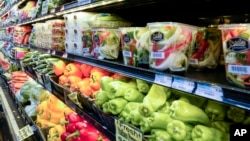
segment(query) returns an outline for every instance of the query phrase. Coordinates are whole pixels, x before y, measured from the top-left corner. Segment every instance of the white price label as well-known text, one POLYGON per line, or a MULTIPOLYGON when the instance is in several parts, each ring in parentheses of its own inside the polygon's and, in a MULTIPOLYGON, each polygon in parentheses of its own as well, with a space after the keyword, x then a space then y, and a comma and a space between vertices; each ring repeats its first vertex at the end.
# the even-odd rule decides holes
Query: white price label
POLYGON ((51 13, 55 13, 55 9, 51 9, 50 12, 51 13))
POLYGON ((56 51, 54 50, 53 49, 51 54, 54 55, 56 54, 56 51))
POLYGON ((122 121, 115 118, 115 122, 116 134, 116 141, 142 141, 143 139, 143 133, 139 130, 138 129, 131 126, 127 123, 122 121))
POLYGON ((165 57, 164 52, 151 52, 150 57, 150 58, 155 59, 164 59, 165 57))
POLYGON ((172 81, 172 77, 161 74, 155 74, 155 78, 154 83, 156 83, 164 86, 171 87, 172 81))
POLYGON ((96 53, 100 53, 100 47, 95 47, 94 52, 96 53))
POLYGON ((174 80, 172 84, 172 88, 183 91, 190 93, 192 93, 195 87, 195 83, 192 81, 187 80, 179 78, 174 78, 174 80))
POLYGON ((42 2, 42 13, 41 11, 42 15, 46 15, 48 12, 48 0, 46 0, 42 2))
POLYGON ((64 6, 65 5, 61 6, 60 11, 63 11, 65 9, 64 6))
POLYGON ((223 91, 221 87, 208 84, 202 84, 198 83, 197 85, 197 89, 195 90, 195 94, 198 95, 203 96, 209 98, 211 98, 217 100, 221 100, 223 96, 223 91))
POLYGON ((62 58, 67 58, 68 57, 68 53, 64 52, 62 56, 62 58))
POLYGON ((89 52, 89 48, 88 47, 84 47, 86 48, 83 48, 83 53, 88 53, 89 52))
POLYGON ((78 5, 85 5, 91 3, 91 0, 78 0, 78 5))
POLYGON ((49 54, 52 52, 48 49, 47 52, 49 54))
POLYGON ((34 134, 32 128, 28 125, 26 125, 26 126, 20 129, 19 128, 18 135, 18 136, 20 140, 21 141, 29 137, 34 134))

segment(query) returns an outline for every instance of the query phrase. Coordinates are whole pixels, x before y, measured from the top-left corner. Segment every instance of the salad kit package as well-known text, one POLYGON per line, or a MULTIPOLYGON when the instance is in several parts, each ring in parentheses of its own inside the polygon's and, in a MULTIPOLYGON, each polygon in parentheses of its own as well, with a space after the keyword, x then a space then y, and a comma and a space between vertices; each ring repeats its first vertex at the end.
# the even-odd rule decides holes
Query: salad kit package
POLYGON ((194 26, 189 25, 175 22, 157 22, 153 23, 148 23, 147 26, 148 27, 150 32, 149 47, 149 64, 151 68, 161 71, 180 72, 185 72, 187 69, 189 65, 189 61, 191 53, 192 48, 194 44, 196 35, 198 28, 194 26))
POLYGON ((94 58, 101 59, 112 59, 110 60, 116 59, 118 58, 120 47, 120 33, 118 29, 97 28, 92 28, 91 30, 92 38, 92 47, 90 50, 91 54, 94 58))
POLYGON ((223 50, 224 54, 225 62, 226 77, 229 82, 236 85, 237 86, 245 88, 250 88, 250 47, 249 43, 250 39, 250 24, 227 24, 223 25, 219 25, 218 29, 221 29, 222 38, 223 50))
POLYGON ((197 33, 196 36, 195 44, 192 50, 192 54, 189 62, 191 67, 196 68, 194 69, 200 70, 206 68, 210 68, 212 69, 217 67, 220 55, 221 47, 222 46, 221 39, 221 32, 218 28, 214 26, 209 26, 211 27, 203 27, 199 28, 197 33))
POLYGON ((149 63, 149 42, 148 44, 149 36, 149 32, 147 28, 145 27, 121 27, 123 28, 119 28, 121 41, 122 51, 123 57, 123 61, 125 65, 134 66, 143 66, 148 67, 149 63))

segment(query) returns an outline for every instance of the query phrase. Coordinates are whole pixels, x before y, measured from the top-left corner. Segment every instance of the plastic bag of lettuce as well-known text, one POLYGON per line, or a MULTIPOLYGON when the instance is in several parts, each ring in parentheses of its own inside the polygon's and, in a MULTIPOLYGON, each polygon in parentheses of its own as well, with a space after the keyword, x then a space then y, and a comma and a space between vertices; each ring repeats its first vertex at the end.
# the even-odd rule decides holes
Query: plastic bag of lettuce
POLYGON ((35 116, 36 112, 31 110, 32 109, 37 109, 35 108, 40 102, 41 101, 45 100, 50 93, 39 84, 37 82, 30 78, 29 80, 24 83, 20 90, 20 93, 17 95, 16 96, 17 100, 24 106, 26 107, 24 109, 28 115, 29 116, 35 116), (30 107, 34 107, 32 108, 28 108, 30 107))

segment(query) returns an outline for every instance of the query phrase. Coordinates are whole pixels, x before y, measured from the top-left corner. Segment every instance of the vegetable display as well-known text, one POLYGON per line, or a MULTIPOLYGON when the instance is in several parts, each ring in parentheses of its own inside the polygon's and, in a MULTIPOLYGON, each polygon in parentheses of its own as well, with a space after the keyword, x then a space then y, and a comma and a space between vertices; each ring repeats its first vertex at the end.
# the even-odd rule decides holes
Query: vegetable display
POLYGON ((248 41, 249 43, 249 24, 230 24, 228 25, 221 25, 220 24, 219 29, 221 29, 221 33, 222 39, 225 62, 226 77, 229 82, 237 86, 241 87, 246 88, 250 86, 250 73, 248 67, 249 69, 250 59, 250 51, 248 41))

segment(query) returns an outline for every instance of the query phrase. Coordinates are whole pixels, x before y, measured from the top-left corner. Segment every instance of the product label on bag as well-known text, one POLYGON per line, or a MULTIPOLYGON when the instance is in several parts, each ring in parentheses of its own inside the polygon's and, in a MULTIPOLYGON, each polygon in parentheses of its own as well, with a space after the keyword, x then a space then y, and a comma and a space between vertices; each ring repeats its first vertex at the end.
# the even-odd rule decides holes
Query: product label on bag
POLYGON ((116 141, 142 141, 143 139, 143 133, 139 130, 131 126, 125 122, 121 121, 117 119, 115 119, 116 135, 116 141))
POLYGON ((41 13, 42 15, 46 15, 48 12, 48 0, 46 0, 42 2, 42 9, 41 13))

